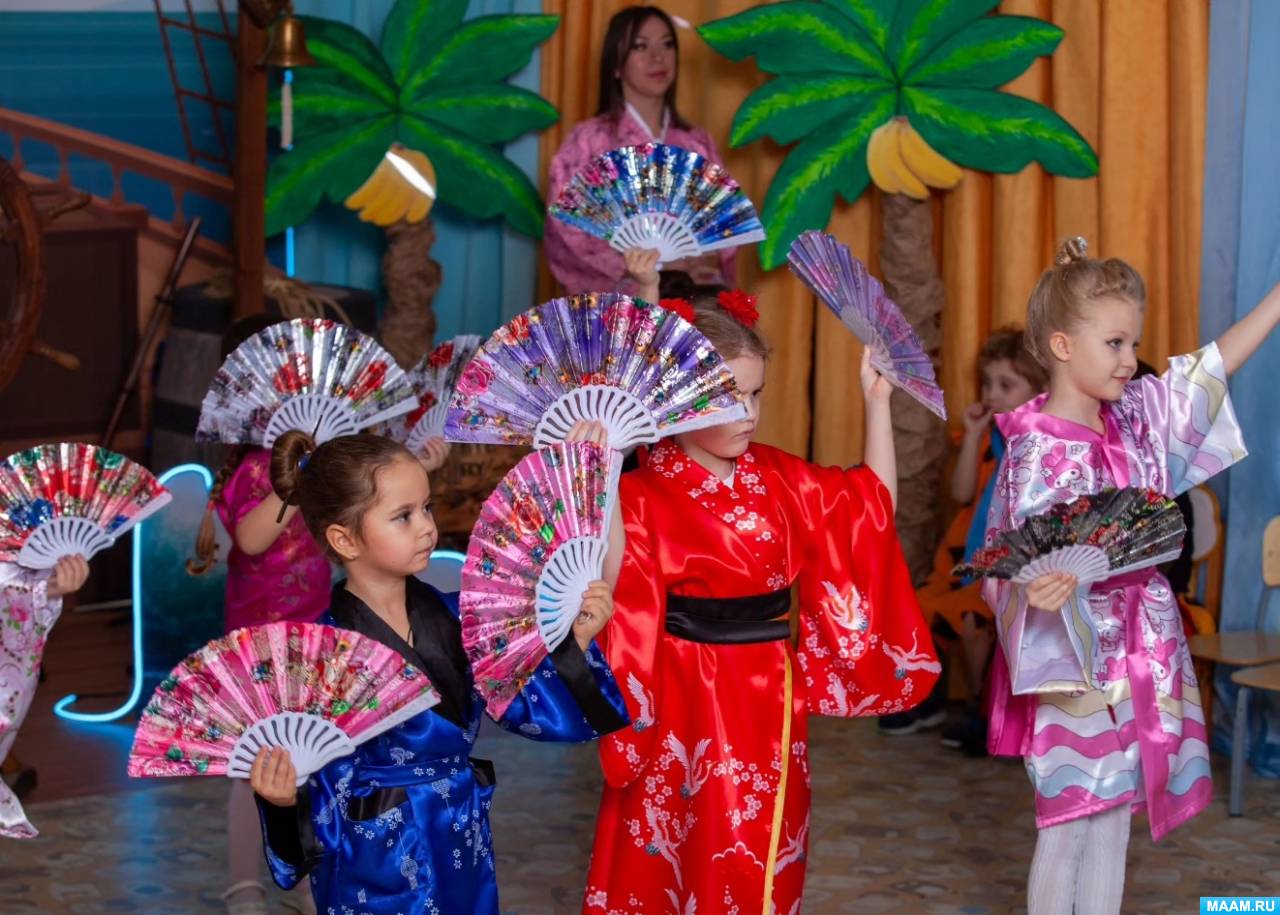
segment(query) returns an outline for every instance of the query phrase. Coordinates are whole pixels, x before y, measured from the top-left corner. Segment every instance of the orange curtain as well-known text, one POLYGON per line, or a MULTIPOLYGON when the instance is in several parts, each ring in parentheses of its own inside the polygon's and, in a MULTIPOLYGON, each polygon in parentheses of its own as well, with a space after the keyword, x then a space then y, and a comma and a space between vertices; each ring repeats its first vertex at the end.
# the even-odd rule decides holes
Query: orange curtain
MULTIPOLYGON (((1142 353, 1153 364, 1197 346, 1199 261, 1209 19, 1208 0, 1004 0, 999 12, 1035 16, 1061 25, 1067 35, 1052 58, 1040 60, 1007 89, 1051 106, 1078 129, 1099 153, 1099 176, 1086 180, 1052 178, 1034 164, 1018 175, 994 176, 970 172, 956 189, 935 197, 935 251, 947 290, 940 375, 953 423, 976 396, 976 354, 991 328, 1023 321, 1028 294, 1062 237, 1084 235, 1093 254, 1125 258, 1145 276, 1149 296, 1142 353)), ((784 267, 763 275, 753 252, 739 257, 739 283, 759 296, 763 330, 773 348, 759 438, 823 463, 848 464, 861 458, 862 408, 857 373, 860 346, 784 267)), ((731 151, 726 138, 740 101, 766 78, 750 59, 736 64, 717 55, 692 31, 681 30, 679 104, 684 115, 713 134, 730 170, 758 205, 787 149, 765 140, 731 151)), ((595 112, 600 47, 609 16, 629 4, 618 0, 543 0, 544 12, 561 14, 563 24, 542 51, 542 92, 562 113, 562 121, 542 137, 542 174, 568 130, 595 112)), ((879 191, 871 190, 852 205, 838 204, 828 227, 878 274, 879 191)), ((758 5, 748 0, 666 0, 662 8, 696 25, 758 5)), ((544 267, 543 299, 555 291, 544 267)))

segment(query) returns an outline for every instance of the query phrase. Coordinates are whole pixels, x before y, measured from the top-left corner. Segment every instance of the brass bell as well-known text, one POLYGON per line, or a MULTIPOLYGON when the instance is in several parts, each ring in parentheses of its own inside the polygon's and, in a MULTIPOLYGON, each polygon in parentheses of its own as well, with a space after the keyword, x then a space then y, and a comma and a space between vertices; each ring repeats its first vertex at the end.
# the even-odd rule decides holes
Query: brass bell
POLYGON ((291 9, 272 29, 269 46, 258 63, 262 66, 281 69, 315 66, 316 62, 306 47, 303 22, 292 15, 291 9))

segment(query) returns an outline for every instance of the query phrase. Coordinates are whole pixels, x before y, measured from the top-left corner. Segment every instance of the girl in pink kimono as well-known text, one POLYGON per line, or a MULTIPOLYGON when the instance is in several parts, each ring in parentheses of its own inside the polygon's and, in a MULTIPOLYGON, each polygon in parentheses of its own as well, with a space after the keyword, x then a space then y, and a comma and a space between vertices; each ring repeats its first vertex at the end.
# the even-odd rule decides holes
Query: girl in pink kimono
MULTIPOLYGON (((80 589, 88 577, 88 565, 82 556, 61 558, 51 572, 36 572, 11 563, 0 563, 0 760, 9 753, 37 689, 43 653, 48 634, 61 613, 63 597, 80 589)), ((20 803, 4 782, 0 780, 0 836, 12 838, 34 838, 38 833, 27 819, 20 803)))
MULTIPOLYGON (((626 7, 611 18, 604 41, 600 69, 600 105, 596 116, 577 125, 557 150, 550 167, 548 200, 553 200, 576 173, 602 154, 619 147, 659 142, 692 150, 717 163, 723 164, 710 135, 682 119, 675 106, 678 51, 674 21, 663 10, 652 6, 626 7)), ((552 273, 568 294, 616 291, 635 295, 634 281, 627 273, 622 255, 602 241, 547 215, 543 247, 552 273)), ((734 285, 734 248, 663 265, 668 269, 688 271, 697 282, 734 285)))
MULTIPOLYGON (((1038 837, 1028 885, 1028 915, 1106 915, 1120 911, 1131 812, 1146 812, 1155 840, 1204 809, 1211 796, 1209 756, 1200 697, 1173 593, 1162 575, 1151 568, 1093 585, 1085 599, 1100 637, 1094 657, 1078 660, 1062 626, 1060 611, 1076 589, 1076 578, 1059 573, 1039 577, 1024 588, 988 579, 983 594, 995 613, 1001 646, 994 671, 990 750, 1023 757, 1034 789, 1038 837)), ((1145 301, 1145 284, 1133 268, 1119 260, 1086 258, 1083 238, 1065 243, 1055 266, 1042 275, 1028 304, 1028 344, 1050 373, 1049 392, 996 419, 1008 442, 988 517, 988 540, 1054 504, 1110 487, 1144 487, 1172 496, 1190 489, 1244 457, 1246 452, 1227 391, 1227 376, 1242 364, 1280 320, 1280 287, 1274 288, 1255 310, 1212 343, 1191 354, 1174 358, 1163 376, 1134 379, 1145 301)))

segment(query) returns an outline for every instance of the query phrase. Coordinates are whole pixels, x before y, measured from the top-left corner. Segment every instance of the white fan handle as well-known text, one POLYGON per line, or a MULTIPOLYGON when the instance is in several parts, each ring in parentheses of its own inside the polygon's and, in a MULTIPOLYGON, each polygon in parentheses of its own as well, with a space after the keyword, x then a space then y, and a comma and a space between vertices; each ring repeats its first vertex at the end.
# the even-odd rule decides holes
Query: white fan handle
POLYGON ((410 432, 405 444, 410 451, 417 454, 425 447, 426 442, 435 437, 443 437, 449 406, 449 400, 441 400, 421 417, 410 432))
POLYGON ((627 391, 613 386, 594 384, 574 389, 563 394, 545 410, 534 431, 533 441, 535 448, 542 448, 564 440, 574 425, 581 421, 600 421, 608 433, 608 447, 622 452, 635 445, 656 442, 660 436, 657 424, 649 410, 639 398, 627 391))
POLYGON ((693 232, 677 218, 667 213, 641 213, 627 219, 615 232, 610 242, 611 247, 621 252, 636 247, 659 250, 660 266, 677 260, 702 254, 702 248, 693 232))
POLYGON ((539 578, 535 591, 535 606, 539 631, 550 654, 568 637, 579 614, 582 602, 582 596, 590 582, 600 579, 608 546, 605 540, 594 537, 577 537, 562 544, 547 562, 539 578))
POLYGON ((240 735, 232 749, 227 767, 228 777, 249 779, 254 760, 262 747, 280 747, 288 751, 296 771, 296 785, 301 786, 309 776, 333 760, 353 753, 356 747, 348 735, 330 721, 312 714, 300 712, 281 712, 255 722, 240 735))
POLYGON ((307 393, 292 397, 283 403, 270 418, 263 440, 264 447, 270 448, 279 437, 289 430, 295 430, 311 433, 318 445, 338 437, 356 434, 360 429, 355 412, 347 401, 325 394, 307 393))
POLYGON ((1074 545, 1054 550, 1034 560, 1021 569, 1012 581, 1017 584, 1027 584, 1043 575, 1060 572, 1074 575, 1078 581, 1079 588, 1086 592, 1093 583, 1104 580, 1112 574, 1104 551, 1097 547, 1085 545, 1074 545))
POLYGON ((18 564, 31 569, 41 570, 52 569, 61 558, 79 554, 87 559, 112 545, 114 538, 93 521, 75 516, 62 516, 42 523, 30 534, 17 555, 18 564))

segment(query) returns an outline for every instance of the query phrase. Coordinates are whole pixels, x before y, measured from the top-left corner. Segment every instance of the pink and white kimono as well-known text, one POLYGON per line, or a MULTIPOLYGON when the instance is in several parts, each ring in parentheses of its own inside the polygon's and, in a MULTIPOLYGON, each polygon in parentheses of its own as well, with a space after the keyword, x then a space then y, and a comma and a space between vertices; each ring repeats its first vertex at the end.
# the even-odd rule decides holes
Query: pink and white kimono
MULTIPOLYGON (((47 597, 48 572, 32 572, 13 563, 0 563, 0 761, 7 756, 30 706, 38 685, 42 656, 48 633, 62 612, 62 599, 47 597)), ((27 819, 20 803, 5 783, 0 780, 0 836, 15 838, 34 838, 38 833, 27 819)))
MULTIPOLYGON (((1125 804, 1148 815, 1152 837, 1157 840, 1204 808, 1211 797, 1209 754, 1200 696, 1174 596, 1164 577, 1152 568, 1093 585, 1085 602, 1099 633, 1088 663, 1090 678, 1069 642, 1062 615, 1028 608, 1023 587, 988 579, 982 593, 994 612, 1002 650, 996 654, 989 747, 994 754, 1023 756, 1035 791, 1037 827, 1044 828, 1125 804)), ((1105 434, 1042 412, 1046 394, 995 420, 1008 441, 988 516, 988 539, 1057 503, 1112 487, 1144 487, 1172 496, 1192 488, 1243 458, 1247 454, 1228 394, 1225 368, 1216 344, 1171 360, 1166 374, 1130 381, 1119 401, 1101 406, 1105 434)))
MULTIPOLYGON (((597 157, 613 149, 656 141, 694 151, 719 164, 723 164, 715 145, 707 132, 697 127, 681 128, 669 123, 669 115, 664 112, 664 125, 658 136, 654 136, 636 110, 628 105, 617 119, 606 113, 577 124, 557 151, 549 168, 548 202, 553 201, 573 176, 597 157)), ((623 257, 607 243, 571 226, 548 214, 545 224, 544 249, 552 273, 569 295, 597 292, 617 292, 634 295, 633 283, 626 278, 623 257)), ((735 277, 734 260, 737 248, 719 251, 721 276, 726 285, 733 286, 735 277)))

